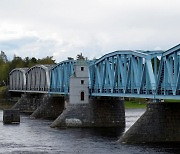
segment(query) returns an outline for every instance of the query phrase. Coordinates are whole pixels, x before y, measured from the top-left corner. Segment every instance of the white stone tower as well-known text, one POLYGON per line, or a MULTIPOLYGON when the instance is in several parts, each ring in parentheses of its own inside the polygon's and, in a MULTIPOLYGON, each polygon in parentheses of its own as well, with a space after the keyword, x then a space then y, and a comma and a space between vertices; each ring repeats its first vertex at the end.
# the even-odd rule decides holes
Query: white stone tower
POLYGON ((89 88, 88 90, 89 83, 89 79, 88 66, 85 60, 78 60, 74 66, 74 73, 70 78, 70 91, 69 96, 70 98, 69 103, 72 104, 85 104, 89 103, 89 88))

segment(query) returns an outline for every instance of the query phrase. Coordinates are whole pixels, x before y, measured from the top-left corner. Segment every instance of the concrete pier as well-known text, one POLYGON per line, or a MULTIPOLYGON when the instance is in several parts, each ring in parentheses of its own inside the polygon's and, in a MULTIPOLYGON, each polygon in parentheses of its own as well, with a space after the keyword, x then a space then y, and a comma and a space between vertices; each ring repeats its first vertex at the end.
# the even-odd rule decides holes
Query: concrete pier
POLYGON ((30 115, 31 118, 35 118, 50 119, 55 119, 62 113, 64 109, 65 99, 64 97, 52 96, 44 100, 43 101, 39 107, 30 115))
POLYGON ((51 124, 51 127, 120 127, 124 128, 125 126, 125 116, 124 101, 119 98, 105 97, 89 97, 89 75, 88 71, 89 71, 86 61, 82 60, 79 60, 74 66, 74 73, 70 78, 70 85, 69 100, 67 100, 66 106, 64 110, 60 116, 51 124))
POLYGON ((63 112, 51 125, 51 127, 119 127, 124 128, 125 126, 125 118, 124 105, 124 101, 117 98, 99 97, 97 98, 91 98, 89 103, 85 104, 68 104, 63 112))
POLYGON ((20 123, 20 114, 18 109, 5 109, 7 110, 3 110, 3 123, 6 124, 16 123, 20 123))
POLYGON ((121 137, 119 141, 125 143, 146 143, 167 142, 180 142, 180 103, 168 102, 170 103, 160 102, 154 102, 152 103, 148 103, 146 112, 142 115, 130 129, 121 137))
POLYGON ((93 124, 92 121, 92 109, 90 104, 67 104, 66 108, 64 110, 60 116, 51 124, 51 127, 89 127, 93 124))
POLYGON ((109 97, 95 97, 89 101, 92 103, 93 116, 94 124, 95 127, 120 127, 125 128, 125 113, 124 100, 120 98, 114 97, 115 98, 109 97))
POLYGON ((19 109, 20 112, 28 113, 32 113, 41 105, 43 101, 45 101, 46 98, 47 100, 47 95, 45 94, 29 94, 26 93, 22 94, 20 99, 18 101, 12 108, 13 109, 19 109))

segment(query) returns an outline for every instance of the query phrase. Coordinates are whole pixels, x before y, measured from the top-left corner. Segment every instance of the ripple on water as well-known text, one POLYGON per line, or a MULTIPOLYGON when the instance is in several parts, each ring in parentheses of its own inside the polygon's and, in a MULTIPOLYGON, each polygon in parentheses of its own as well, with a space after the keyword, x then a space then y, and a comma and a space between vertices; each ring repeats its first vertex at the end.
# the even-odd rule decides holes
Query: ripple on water
MULTIPOLYGON (((116 154, 117 153, 126 154, 131 154, 133 153, 138 154, 165 153, 170 153, 179 151, 179 146, 170 147, 164 146, 156 146, 134 145, 129 145, 121 144, 117 142, 119 135, 115 134, 111 129, 111 131, 100 129, 53 129, 48 126, 53 122, 49 120, 33 120, 29 119, 29 117, 25 115, 21 115, 21 121, 20 125, 0 125, 1 134, 0 137, 0 153, 50 153, 54 154, 58 153, 73 154, 92 154, 90 153, 107 154, 111 153, 116 154)), ((126 110, 126 116, 127 126, 126 130, 143 114, 144 110, 132 110, 128 109, 130 110, 126 110)), ((0 111, 0 117, 2 120, 2 111, 0 111)))

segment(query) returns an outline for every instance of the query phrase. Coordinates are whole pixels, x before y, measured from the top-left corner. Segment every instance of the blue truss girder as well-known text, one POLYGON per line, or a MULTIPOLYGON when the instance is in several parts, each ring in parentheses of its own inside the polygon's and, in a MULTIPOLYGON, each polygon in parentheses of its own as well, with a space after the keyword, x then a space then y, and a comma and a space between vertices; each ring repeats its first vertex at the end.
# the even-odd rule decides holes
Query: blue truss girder
POLYGON ((128 51, 130 50, 122 51, 116 51, 105 55, 95 62, 94 67, 95 71, 94 72, 95 81, 90 83, 90 87, 91 95, 95 96, 99 95, 100 96, 120 95, 126 97, 138 97, 139 94, 142 97, 153 98, 157 97, 158 98, 163 97, 162 98, 180 99, 180 83, 180 46, 176 46, 176 47, 166 51, 167 52, 158 52, 154 54, 149 55, 144 52, 138 51, 128 51), (159 65, 157 59, 160 58, 161 60, 159 65), (165 96, 169 94, 169 97, 165 96))
POLYGON ((100 92, 98 93, 103 92, 107 93, 108 92, 113 93, 118 91, 121 93, 133 93, 140 94, 141 92, 140 90, 143 85, 146 85, 146 89, 151 90, 149 91, 154 91, 156 87, 155 83, 155 79, 152 67, 151 60, 152 59, 147 59, 148 54, 147 56, 145 53, 133 51, 116 51, 114 52, 106 55, 101 58, 97 61, 95 63, 95 72, 95 79, 94 83, 91 83, 90 89, 91 87, 93 91, 100 92), (147 77, 145 79, 143 75, 147 77))
POLYGON ((180 73, 180 45, 178 45, 168 50, 162 54, 162 55, 159 72, 158 79, 157 83, 158 83, 157 95, 162 94, 167 95, 171 95, 175 96, 176 95, 180 95, 179 79, 180 73))
POLYGON ((70 77, 74 72, 74 65, 75 61, 73 60, 68 60, 61 62, 56 65, 51 69, 50 88, 49 93, 55 93, 64 94, 68 94, 69 92, 69 83, 70 77))

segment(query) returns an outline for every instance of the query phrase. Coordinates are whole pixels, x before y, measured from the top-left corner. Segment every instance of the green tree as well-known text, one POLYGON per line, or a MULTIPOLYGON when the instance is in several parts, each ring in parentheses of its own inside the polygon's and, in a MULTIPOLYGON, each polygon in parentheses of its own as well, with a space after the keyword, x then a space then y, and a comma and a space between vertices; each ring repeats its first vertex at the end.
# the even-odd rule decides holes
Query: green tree
POLYGON ((8 63, 8 60, 6 55, 2 50, 0 54, 0 59, 6 63, 7 61, 8 63))
POLYGON ((15 69, 13 68, 18 68, 26 66, 25 65, 24 60, 22 58, 15 55, 14 56, 14 57, 12 61, 10 63, 10 70, 15 69))
POLYGON ((38 59, 38 63, 41 64, 55 64, 55 60, 53 60, 53 56, 47 56, 46 58, 38 59))
POLYGON ((27 67, 31 67, 38 64, 38 60, 34 57, 33 56, 30 60, 28 57, 29 61, 27 67))
POLYGON ((68 60, 73 60, 75 59, 71 57, 67 57, 68 60))
POLYGON ((29 57, 25 57, 24 60, 25 67, 29 67, 30 61, 29 57))
POLYGON ((0 56, 0 86, 2 86, 6 85, 7 81, 8 81, 9 67, 9 63, 7 59, 7 57, 5 53, 6 52, 1 51, 0 56))
POLYGON ((40 59, 36 59, 35 57, 31 57, 33 58, 25 57, 23 60, 21 57, 14 55, 13 59, 12 61, 8 61, 6 54, 2 51, 1 50, 0 57, 0 86, 7 85, 8 80, 9 72, 15 68, 18 68, 31 67, 38 64, 55 64, 55 60, 53 60, 53 56, 48 56, 44 58, 40 59))
POLYGON ((82 54, 81 52, 80 54, 79 54, 76 56, 77 60, 85 60, 85 58, 82 54))
POLYGON ((9 63, 7 62, 8 63, 1 64, 0 67, 0 86, 2 86, 7 85, 9 70, 9 63))

